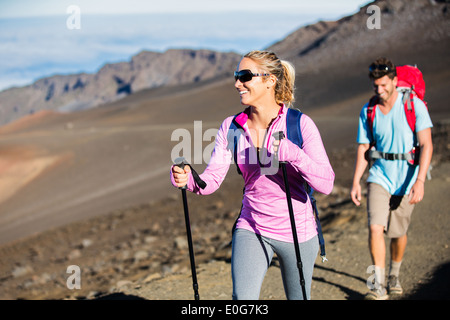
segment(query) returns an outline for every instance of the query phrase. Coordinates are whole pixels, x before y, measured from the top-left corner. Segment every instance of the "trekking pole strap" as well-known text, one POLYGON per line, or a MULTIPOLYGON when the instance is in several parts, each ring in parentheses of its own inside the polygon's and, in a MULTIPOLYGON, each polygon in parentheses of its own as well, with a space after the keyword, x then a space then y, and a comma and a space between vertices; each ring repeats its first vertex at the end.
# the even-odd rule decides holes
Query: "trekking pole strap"
MULTIPOLYGON (((197 185, 202 189, 204 189, 207 185, 205 181, 200 178, 198 174, 192 166, 182 157, 175 159, 175 165, 176 165, 181 168, 184 169, 185 164, 186 165, 190 167, 193 178, 197 185)), ((185 186, 183 187, 179 188, 181 189, 185 189, 187 187, 185 186)))

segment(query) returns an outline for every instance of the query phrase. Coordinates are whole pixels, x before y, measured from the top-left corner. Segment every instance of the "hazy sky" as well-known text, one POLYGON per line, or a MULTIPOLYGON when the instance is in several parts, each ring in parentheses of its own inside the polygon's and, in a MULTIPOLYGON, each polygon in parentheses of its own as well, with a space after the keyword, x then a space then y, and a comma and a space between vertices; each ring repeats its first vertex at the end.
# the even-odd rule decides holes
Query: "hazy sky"
POLYGON ((209 49, 219 51, 232 51, 243 53, 255 49, 263 49, 282 39, 302 26, 322 20, 334 20, 353 14, 370 1, 364 0, 223 0, 82 0, 0 0, 0 91, 9 87, 27 85, 40 78, 56 74, 70 74, 84 72, 94 73, 106 63, 127 61, 134 55, 143 50, 157 51, 162 52, 170 48, 209 49), (66 10, 74 4, 80 11, 80 29, 69 29, 66 23, 73 12, 66 10))
POLYGON ((337 16, 354 12, 361 6, 371 1, 355 0, 322 0, 318 1, 306 0, 226 0, 219 1, 214 0, 107 0, 0 0, 0 18, 5 17, 22 17, 52 15, 62 15, 66 14, 66 8, 71 5, 76 5, 80 7, 82 14, 120 14, 141 13, 210 12, 239 11, 258 12, 264 11, 281 13, 286 12, 292 13, 325 14, 336 13, 337 16))

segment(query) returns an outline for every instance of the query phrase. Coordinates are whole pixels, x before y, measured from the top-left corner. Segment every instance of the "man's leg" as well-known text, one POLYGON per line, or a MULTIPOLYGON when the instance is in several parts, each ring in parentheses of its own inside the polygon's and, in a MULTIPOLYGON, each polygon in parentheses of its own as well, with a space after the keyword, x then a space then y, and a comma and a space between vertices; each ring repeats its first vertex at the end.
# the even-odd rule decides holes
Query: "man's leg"
POLYGON ((400 283, 399 278, 399 274, 401 265, 406 247, 407 241, 407 234, 398 238, 392 238, 390 243, 391 259, 388 280, 387 287, 389 295, 399 295, 403 293, 403 290, 400 283))
POLYGON ((385 262, 386 251, 385 247, 384 230, 384 226, 378 225, 371 225, 369 229, 369 248, 373 264, 374 264, 376 272, 375 273, 377 283, 384 286, 385 262))
POLYGON ((386 228, 389 217, 389 203, 390 195, 384 188, 377 184, 373 183, 368 183, 368 203, 367 203, 369 230, 369 249, 373 264, 375 268, 375 282, 374 287, 370 288, 370 292, 366 295, 366 299, 386 299, 387 297, 385 286, 385 268, 386 246, 384 236, 384 232, 386 228))
POLYGON ((399 279, 399 274, 401 265, 405 252, 407 244, 407 232, 414 207, 414 205, 409 204, 409 200, 407 195, 403 196, 404 197, 393 196, 391 200, 391 217, 388 230, 387 231, 387 236, 391 238, 390 246, 391 260, 387 286, 389 294, 402 294, 403 292, 399 279))
POLYGON ((391 239, 390 248, 391 256, 391 260, 395 262, 401 262, 403 259, 407 243, 407 236, 406 234, 398 238, 395 238, 391 239))

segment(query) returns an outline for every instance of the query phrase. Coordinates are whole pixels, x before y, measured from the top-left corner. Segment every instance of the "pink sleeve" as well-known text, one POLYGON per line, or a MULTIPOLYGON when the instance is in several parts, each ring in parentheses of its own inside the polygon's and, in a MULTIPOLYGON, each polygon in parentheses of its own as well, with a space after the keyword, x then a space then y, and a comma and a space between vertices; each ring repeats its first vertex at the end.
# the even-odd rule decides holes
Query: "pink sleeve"
POLYGON ((279 149, 279 160, 289 162, 302 176, 307 183, 315 190, 322 193, 327 194, 331 193, 333 188, 335 175, 328 158, 318 129, 310 117, 303 115, 301 119, 301 127, 303 139, 303 147, 302 149, 288 139, 281 139, 279 149))
MULTIPOLYGON (((213 193, 218 189, 225 178, 231 162, 232 156, 231 150, 228 146, 227 132, 232 119, 227 118, 222 124, 216 136, 215 145, 211 158, 205 170, 202 174, 199 174, 200 178, 206 182, 206 188, 201 190, 190 173, 187 185, 187 190, 200 195, 207 195, 213 193)), ((175 186, 171 169, 170 173, 171 181, 174 186, 175 186)))

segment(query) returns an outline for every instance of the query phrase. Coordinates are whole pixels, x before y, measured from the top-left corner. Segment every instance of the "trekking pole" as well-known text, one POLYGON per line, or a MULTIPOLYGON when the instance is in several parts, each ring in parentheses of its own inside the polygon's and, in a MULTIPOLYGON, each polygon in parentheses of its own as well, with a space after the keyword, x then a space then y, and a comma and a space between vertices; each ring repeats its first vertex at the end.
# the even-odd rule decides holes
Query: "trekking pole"
MULTIPOLYGON (((187 201, 187 197, 186 192, 187 187, 186 185, 178 189, 181 189, 183 201, 187 238, 188 243, 190 260, 192 277, 193 283, 194 296, 195 300, 199 300, 198 286, 196 274, 195 260, 194 256, 192 236, 191 234, 189 214, 187 201)), ((184 158, 177 158, 174 163, 183 170, 186 164, 191 167, 192 172, 197 182, 197 178, 200 179, 197 174, 190 165, 186 162, 184 158)), ((207 185, 201 180, 203 182, 202 189, 207 185)))
MULTIPOLYGON (((303 272, 303 265, 301 260, 301 256, 299 244, 297 234, 297 232, 292 204, 292 202, 289 185, 287 176, 286 165, 287 162, 283 161, 279 161, 280 165, 282 169, 287 201, 289 211, 291 226, 293 237, 296 256, 300 279, 300 283, 302 290, 303 300, 307 300, 304 275, 303 272)), ((285 137, 283 132, 280 131, 273 134, 274 139, 279 141, 285 137)), ((278 152, 274 155, 277 157, 278 152)))

